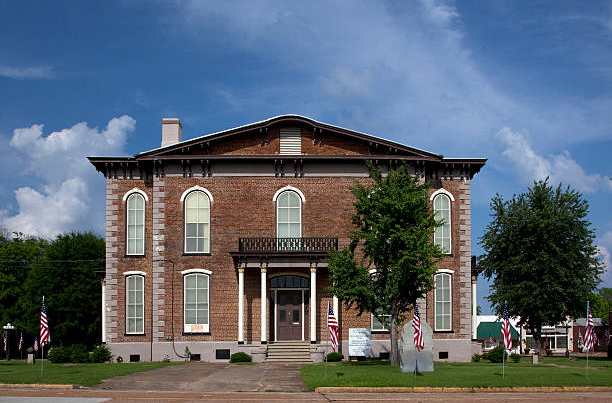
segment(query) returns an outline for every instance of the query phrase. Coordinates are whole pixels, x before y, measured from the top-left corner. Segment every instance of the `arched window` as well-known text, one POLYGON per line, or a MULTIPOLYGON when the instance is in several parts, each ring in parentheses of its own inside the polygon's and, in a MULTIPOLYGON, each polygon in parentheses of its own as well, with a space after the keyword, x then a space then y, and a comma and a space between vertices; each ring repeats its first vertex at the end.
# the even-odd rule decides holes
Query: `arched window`
POLYGON ((210 200, 207 194, 203 191, 192 191, 184 198, 185 216, 185 253, 210 253, 210 200))
POLYGON ((145 200, 142 194, 135 192, 127 196, 127 236, 127 255, 143 255, 144 251, 145 205, 145 200))
POLYGON ((126 334, 144 334, 144 276, 139 274, 126 276, 126 285, 125 289, 126 293, 126 312, 125 316, 126 320, 126 334))
POLYGON ((450 198, 445 194, 442 193, 435 196, 433 200, 434 212, 436 219, 443 222, 442 224, 435 229, 434 236, 434 243, 440 247, 443 253, 450 254, 451 252, 451 205, 450 198))
POLYGON ((452 330, 452 275, 447 273, 439 273, 434 276, 434 329, 437 331, 448 331, 452 330))
POLYGON ((299 194, 292 190, 286 190, 279 194, 276 200, 277 208, 277 238, 301 238, 301 216, 302 202, 299 194))
POLYGON ((184 331, 187 333, 205 333, 209 332, 209 275, 202 273, 193 273, 184 275, 184 331))

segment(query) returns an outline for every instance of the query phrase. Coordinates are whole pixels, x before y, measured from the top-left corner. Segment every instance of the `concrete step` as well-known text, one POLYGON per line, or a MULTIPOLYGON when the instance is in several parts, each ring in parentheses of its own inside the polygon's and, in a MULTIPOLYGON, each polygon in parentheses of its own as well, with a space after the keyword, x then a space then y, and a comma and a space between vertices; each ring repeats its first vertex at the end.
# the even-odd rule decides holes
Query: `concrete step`
POLYGON ((297 351, 310 351, 310 346, 270 346, 266 349, 269 351, 282 351, 286 350, 297 351))

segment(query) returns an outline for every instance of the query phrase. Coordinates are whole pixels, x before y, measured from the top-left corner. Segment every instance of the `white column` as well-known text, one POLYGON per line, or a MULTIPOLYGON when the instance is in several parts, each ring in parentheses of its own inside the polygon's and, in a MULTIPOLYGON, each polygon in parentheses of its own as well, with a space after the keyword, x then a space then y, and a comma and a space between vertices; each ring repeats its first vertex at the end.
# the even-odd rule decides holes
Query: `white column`
POLYGON ((310 270, 310 308, 310 337, 311 343, 316 343, 316 337, 317 311, 316 274, 317 270, 316 263, 311 263, 310 270))
POLYGON ((103 279, 101 283, 102 290, 101 301, 102 305, 101 320, 102 333, 101 338, 101 342, 104 343, 106 342, 106 296, 105 298, 106 292, 106 286, 105 279, 103 279))
POLYGON ((260 330, 261 336, 261 343, 266 345, 267 341, 267 280, 266 276, 267 270, 267 264, 262 262, 261 269, 261 303, 260 301, 261 309, 260 313, 261 317, 261 326, 260 330))
POLYGON ((245 269, 243 264, 240 265, 242 266, 238 268, 238 343, 243 345, 244 341, 244 333, 243 329, 244 317, 244 271, 245 269))
POLYGON ((472 282, 472 339, 476 339, 477 337, 477 328, 478 324, 477 317, 477 282, 475 278, 472 282))

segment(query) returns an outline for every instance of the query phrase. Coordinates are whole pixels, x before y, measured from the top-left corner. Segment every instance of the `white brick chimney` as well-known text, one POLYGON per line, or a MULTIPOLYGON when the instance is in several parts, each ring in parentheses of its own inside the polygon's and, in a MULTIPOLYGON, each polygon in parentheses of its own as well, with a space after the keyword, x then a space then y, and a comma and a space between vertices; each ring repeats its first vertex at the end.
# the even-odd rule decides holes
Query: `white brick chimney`
POLYGON ((182 126, 179 118, 162 118, 162 139, 161 146, 163 147, 175 144, 181 141, 182 131, 182 126))

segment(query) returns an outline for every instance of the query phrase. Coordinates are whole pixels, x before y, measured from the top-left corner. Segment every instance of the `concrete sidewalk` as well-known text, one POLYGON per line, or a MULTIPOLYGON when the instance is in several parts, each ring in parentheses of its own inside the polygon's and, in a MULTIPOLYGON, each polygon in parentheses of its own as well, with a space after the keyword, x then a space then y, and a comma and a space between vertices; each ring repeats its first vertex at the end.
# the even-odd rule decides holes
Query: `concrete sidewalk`
POLYGON ((112 378, 97 386, 95 389, 136 391, 137 390, 148 391, 152 390, 163 391, 218 392, 298 392, 306 390, 299 373, 300 365, 282 364, 224 364, 202 363, 189 363, 185 365, 173 366, 112 378))

